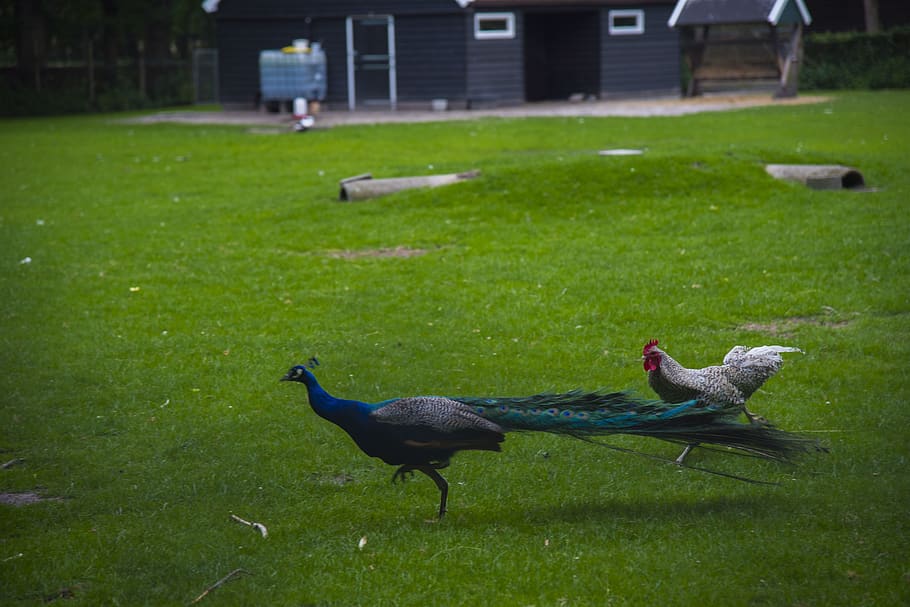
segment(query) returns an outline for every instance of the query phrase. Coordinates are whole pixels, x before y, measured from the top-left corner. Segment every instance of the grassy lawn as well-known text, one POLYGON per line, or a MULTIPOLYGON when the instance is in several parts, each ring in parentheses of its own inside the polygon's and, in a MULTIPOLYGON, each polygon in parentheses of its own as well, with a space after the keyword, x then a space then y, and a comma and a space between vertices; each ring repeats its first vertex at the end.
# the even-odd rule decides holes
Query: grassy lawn
MULTIPOLYGON (((32 492, 51 499, 24 506, 0 505, 0 604, 185 605, 233 569, 245 570, 199 601, 200 605, 893 605, 910 603, 909 477, 910 391, 900 374, 910 358, 910 92, 837 94, 830 102, 668 118, 553 118, 334 128, 302 134, 262 135, 241 127, 124 124, 109 116, 0 122, 0 461, 0 493, 32 492), (277 381, 291 365, 319 355, 318 379, 332 394, 369 401, 419 394, 519 395, 544 390, 608 387, 650 395, 639 359, 642 345, 651 337, 688 367, 717 364, 734 343, 795 345, 802 348, 749 404, 784 429, 814 433, 832 449, 789 468, 697 449, 691 463, 781 484, 750 485, 551 435, 510 435, 501 454, 465 452, 444 472, 451 485, 447 518, 431 524, 439 493, 426 477, 391 486, 392 468, 362 454, 344 433, 309 410, 302 386, 277 381), (370 170, 377 178, 474 169, 483 171, 475 181, 360 203, 337 203, 338 179, 370 170), (763 163, 842 163, 860 168, 874 192, 815 191, 766 176, 763 163), (644 148, 642 157, 601 157, 598 149, 644 148), (231 520, 230 513, 267 525, 268 538, 231 520)), ((615 444, 673 458, 675 445, 620 437, 615 444)))

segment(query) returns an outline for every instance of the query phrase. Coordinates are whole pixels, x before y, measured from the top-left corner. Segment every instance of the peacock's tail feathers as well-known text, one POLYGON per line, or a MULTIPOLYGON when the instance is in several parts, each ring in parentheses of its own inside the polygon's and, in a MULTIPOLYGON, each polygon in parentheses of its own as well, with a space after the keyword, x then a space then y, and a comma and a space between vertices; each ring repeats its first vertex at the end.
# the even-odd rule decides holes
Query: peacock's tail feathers
POLYGON ((504 397, 500 398, 474 397, 458 397, 454 399, 471 406, 477 414, 494 421, 508 431, 526 430, 576 434, 603 434, 636 427, 646 422, 655 422, 672 418, 698 406, 697 401, 675 404, 640 399, 623 392, 588 392, 576 390, 565 393, 543 393, 525 397, 504 397))
POLYGON ((642 399, 623 392, 588 392, 577 390, 559 394, 543 393, 525 397, 486 398, 482 397, 458 397, 454 399, 472 407, 475 413, 496 423, 506 431, 542 431, 585 438, 601 435, 618 434, 646 436, 679 443, 702 443, 734 448, 768 459, 786 461, 801 453, 817 448, 817 442, 767 425, 739 423, 732 418, 730 410, 705 404, 697 400, 675 403, 642 399))
POLYGON ((827 451, 816 440, 769 425, 736 422, 728 417, 721 417, 704 424, 669 423, 661 427, 648 427, 640 431, 632 430, 624 433, 653 437, 674 442, 683 442, 687 444, 709 444, 736 449, 762 458, 786 462, 792 461, 799 455, 814 451, 827 451))

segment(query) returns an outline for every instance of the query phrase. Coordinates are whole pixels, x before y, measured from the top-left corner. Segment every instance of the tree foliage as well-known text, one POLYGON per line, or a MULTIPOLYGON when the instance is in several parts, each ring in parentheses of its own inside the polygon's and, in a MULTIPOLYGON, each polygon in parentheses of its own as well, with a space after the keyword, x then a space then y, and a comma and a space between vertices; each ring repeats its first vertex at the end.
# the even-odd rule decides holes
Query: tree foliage
POLYGON ((910 27, 900 27, 877 33, 852 32, 812 34, 806 38, 804 63, 800 76, 800 85, 803 90, 820 89, 865 89, 910 88, 910 27))
MULTIPOLYGON (((3 63, 1 84, 8 90, 0 97, 0 112, 8 114, 11 106, 17 105, 16 97, 22 97, 24 105, 38 112, 48 96, 76 95, 69 103, 71 110, 102 108, 105 96, 131 97, 141 103, 155 103, 164 90, 175 86, 160 84, 166 80, 174 84, 180 79, 188 79, 188 62, 195 48, 211 46, 214 40, 214 20, 203 11, 198 0, 11 0, 0 0, 0 59, 3 63), (185 74, 179 78, 173 74, 182 67, 185 74)), ((173 90, 163 96, 173 98, 176 94, 173 90)))

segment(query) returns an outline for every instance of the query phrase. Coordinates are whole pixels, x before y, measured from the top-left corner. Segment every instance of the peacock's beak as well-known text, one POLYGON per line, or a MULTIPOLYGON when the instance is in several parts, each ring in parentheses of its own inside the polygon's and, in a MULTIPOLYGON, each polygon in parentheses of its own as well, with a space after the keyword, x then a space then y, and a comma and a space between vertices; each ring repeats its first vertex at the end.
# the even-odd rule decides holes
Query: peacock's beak
POLYGON ((299 381, 302 374, 298 368, 292 368, 278 381, 299 381))

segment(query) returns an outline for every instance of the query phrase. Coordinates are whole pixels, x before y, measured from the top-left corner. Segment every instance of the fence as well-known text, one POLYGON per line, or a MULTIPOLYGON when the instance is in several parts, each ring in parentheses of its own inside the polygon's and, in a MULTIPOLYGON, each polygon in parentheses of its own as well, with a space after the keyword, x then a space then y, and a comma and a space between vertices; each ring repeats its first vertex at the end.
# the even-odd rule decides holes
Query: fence
POLYGON ((198 48, 193 51, 193 78, 194 100, 195 104, 214 104, 219 102, 218 57, 217 49, 198 48))
POLYGON ((218 102, 218 58, 216 49, 195 49, 191 60, 144 61, 136 59, 122 59, 114 66, 80 60, 54 61, 26 74, 11 66, 0 67, 0 116, 48 115, 100 111, 105 112, 189 104, 218 102))

